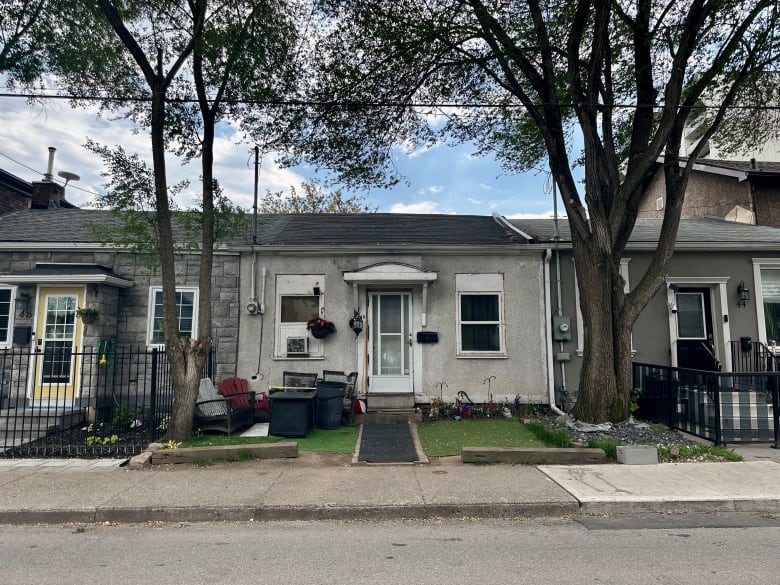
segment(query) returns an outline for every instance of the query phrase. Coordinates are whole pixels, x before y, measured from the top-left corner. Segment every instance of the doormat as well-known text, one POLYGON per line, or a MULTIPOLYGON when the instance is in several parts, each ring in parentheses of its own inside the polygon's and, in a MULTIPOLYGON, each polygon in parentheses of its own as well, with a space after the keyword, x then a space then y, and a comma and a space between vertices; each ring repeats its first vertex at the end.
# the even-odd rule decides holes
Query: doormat
POLYGON ((380 463, 414 462, 418 459, 408 420, 402 420, 390 422, 376 422, 368 420, 363 424, 358 461, 380 463))

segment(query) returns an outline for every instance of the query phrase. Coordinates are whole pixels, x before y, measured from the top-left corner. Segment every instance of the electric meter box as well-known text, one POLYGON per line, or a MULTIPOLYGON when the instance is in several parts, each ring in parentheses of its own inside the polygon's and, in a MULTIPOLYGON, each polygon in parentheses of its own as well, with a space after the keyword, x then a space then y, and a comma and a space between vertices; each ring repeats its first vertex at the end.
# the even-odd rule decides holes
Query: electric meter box
POLYGON ((555 315, 553 318, 553 339, 556 341, 567 341, 572 339, 571 331, 571 319, 569 316, 561 315, 555 315))

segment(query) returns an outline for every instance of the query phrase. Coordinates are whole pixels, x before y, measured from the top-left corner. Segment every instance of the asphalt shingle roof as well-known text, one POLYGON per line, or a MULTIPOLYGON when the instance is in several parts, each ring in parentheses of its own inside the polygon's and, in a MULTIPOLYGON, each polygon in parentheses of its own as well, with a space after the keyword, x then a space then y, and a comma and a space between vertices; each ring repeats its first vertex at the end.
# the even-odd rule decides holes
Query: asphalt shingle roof
MULTIPOLYGON (((262 215, 258 216, 257 245, 263 247, 294 248, 333 246, 395 247, 428 246, 516 246, 526 244, 525 240, 488 216, 395 214, 316 214, 262 215)), ((0 243, 98 243, 93 237, 89 226, 93 224, 107 225, 117 221, 109 211, 76 209, 42 209, 21 211, 0 217, 0 243)), ((677 242, 705 247, 709 244, 733 244, 735 248, 746 243, 776 247, 780 242, 780 229, 729 222, 714 218, 681 220, 677 242)), ((510 223, 532 237, 534 243, 546 244, 555 240, 555 226, 552 219, 508 219, 510 223)), ((637 222, 630 241, 631 245, 650 246, 657 242, 662 220, 642 219, 637 222)), ((244 233, 224 243, 232 246, 245 246, 251 243, 252 218, 250 214, 244 233)), ((558 220, 561 243, 571 242, 567 219, 558 220)), ((183 230, 175 229, 178 240, 183 241, 183 230)))
MULTIPOLYGON (((290 215, 258 215, 257 245, 282 247, 355 245, 374 246, 445 245, 516 245, 516 238, 509 237, 506 229, 489 216, 398 214, 294 214, 290 215)), ((76 209, 21 210, 0 218, 0 242, 16 242, 87 243, 95 242, 88 227, 92 224, 110 225, 118 221, 109 211, 76 209)), ((252 215, 247 215, 246 236, 231 237, 229 245, 247 245, 251 243, 252 215)), ((175 229, 177 240, 183 240, 183 231, 175 229)))
MULTIPOLYGON (((681 219, 676 243, 703 244, 729 243, 738 244, 747 242, 773 244, 780 243, 780 229, 776 228, 729 222, 717 218, 681 219)), ((509 219, 511 223, 540 242, 553 242, 555 235, 555 227, 553 219, 509 219)), ((662 223, 662 219, 638 219, 630 239, 630 244, 645 244, 652 245, 658 241, 662 223)), ((571 242, 571 236, 567 219, 563 218, 558 220, 558 227, 561 242, 571 242)))

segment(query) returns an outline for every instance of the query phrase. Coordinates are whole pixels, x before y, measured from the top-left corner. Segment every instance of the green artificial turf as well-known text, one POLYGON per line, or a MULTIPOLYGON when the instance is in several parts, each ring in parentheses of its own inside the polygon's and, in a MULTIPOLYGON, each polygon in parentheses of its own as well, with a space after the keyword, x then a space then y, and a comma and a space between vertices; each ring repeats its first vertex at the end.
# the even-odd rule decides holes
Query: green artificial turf
POLYGON ((298 441, 299 451, 330 452, 344 454, 351 454, 355 451, 357 435, 357 427, 351 426, 343 426, 338 429, 332 430, 312 429, 306 437, 285 438, 281 437, 248 437, 217 435, 204 435, 194 436, 183 446, 190 447, 215 446, 268 443, 273 443, 283 441, 298 441))
POLYGON ((418 425, 418 432, 424 452, 429 456, 448 456, 459 455, 463 447, 489 447, 510 448, 545 447, 544 442, 539 439, 521 423, 515 419, 467 419, 458 421, 446 420, 427 422, 418 425))

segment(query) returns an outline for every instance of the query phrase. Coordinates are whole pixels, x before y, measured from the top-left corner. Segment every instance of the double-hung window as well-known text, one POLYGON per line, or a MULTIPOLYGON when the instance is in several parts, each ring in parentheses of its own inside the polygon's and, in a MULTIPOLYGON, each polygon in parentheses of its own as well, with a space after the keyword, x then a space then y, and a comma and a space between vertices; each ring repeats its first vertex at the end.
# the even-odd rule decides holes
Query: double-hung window
POLYGON ((322 295, 314 295, 314 290, 324 282, 324 275, 277 275, 276 284, 276 307, 275 356, 283 358, 296 358, 319 357, 323 355, 323 341, 310 336, 307 323, 310 319, 322 315, 322 295))
MULTIPOLYGON (((180 336, 185 337, 193 337, 197 332, 198 288, 181 287, 176 289, 176 310, 180 336)), ((147 340, 148 345, 155 346, 164 346, 164 338, 163 292, 161 287, 151 287, 149 301, 149 322, 147 340)))
POLYGON ((11 346, 12 338, 14 301, 15 291, 14 287, 0 285, 0 348, 6 348, 11 346))
POLYGON ((464 357, 505 356, 503 304, 503 274, 457 274, 456 278, 457 300, 457 354, 464 357))

